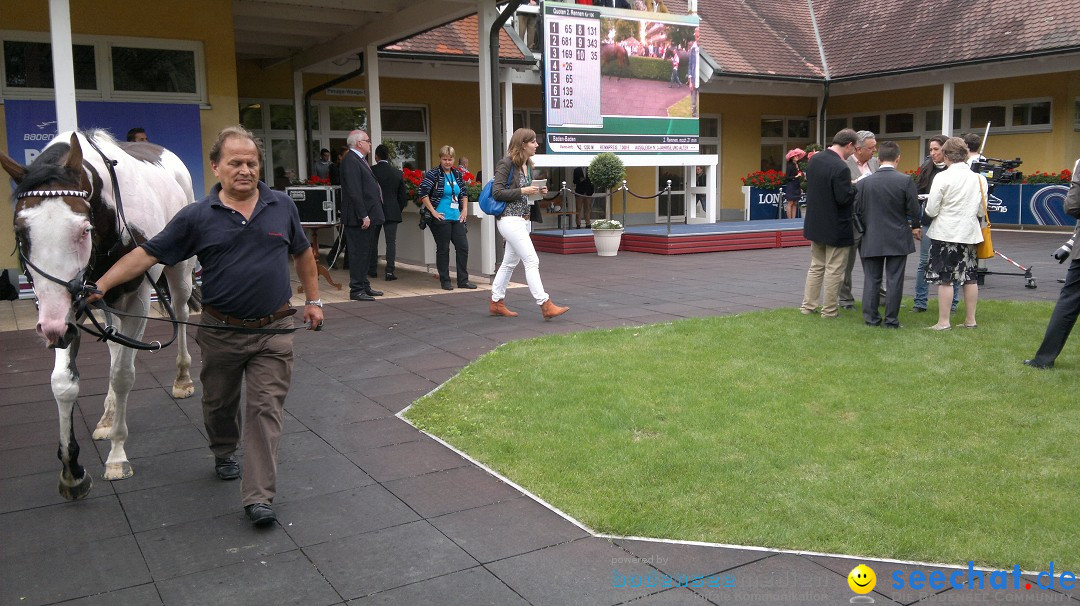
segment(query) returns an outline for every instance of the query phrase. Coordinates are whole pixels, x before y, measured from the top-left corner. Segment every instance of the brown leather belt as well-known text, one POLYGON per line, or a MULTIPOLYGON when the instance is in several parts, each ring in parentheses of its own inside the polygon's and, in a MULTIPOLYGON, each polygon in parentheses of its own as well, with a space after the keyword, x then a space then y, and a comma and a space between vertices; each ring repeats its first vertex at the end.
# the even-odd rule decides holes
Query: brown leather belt
POLYGON ((203 304, 203 312, 220 321, 232 326, 247 328, 260 328, 283 318, 291 316, 296 313, 296 309, 291 307, 286 303, 276 311, 267 316, 256 318, 240 318, 232 317, 222 313, 211 306, 203 304))

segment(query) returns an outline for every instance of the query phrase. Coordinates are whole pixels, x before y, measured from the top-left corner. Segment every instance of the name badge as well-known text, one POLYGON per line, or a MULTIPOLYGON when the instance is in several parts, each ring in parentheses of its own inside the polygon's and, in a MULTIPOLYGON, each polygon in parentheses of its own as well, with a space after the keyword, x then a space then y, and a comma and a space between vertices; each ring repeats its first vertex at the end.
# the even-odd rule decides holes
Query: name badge
POLYGON ((455 201, 450 203, 450 209, 454 210, 458 210, 459 208, 459 202, 455 201))

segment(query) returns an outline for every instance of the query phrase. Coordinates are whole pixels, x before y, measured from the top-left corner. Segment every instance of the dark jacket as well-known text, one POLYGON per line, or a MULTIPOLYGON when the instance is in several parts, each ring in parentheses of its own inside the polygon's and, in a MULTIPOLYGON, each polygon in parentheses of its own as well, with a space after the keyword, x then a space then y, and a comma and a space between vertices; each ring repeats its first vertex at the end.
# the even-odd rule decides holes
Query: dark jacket
POLYGON ((826 149, 814 155, 810 160, 806 170, 807 193, 806 206, 806 216, 804 222, 804 236, 812 242, 839 247, 853 245, 852 209, 855 187, 851 182, 850 171, 845 160, 831 149, 826 149))
POLYGON ((875 173, 857 182, 854 209, 865 229, 860 246, 862 258, 884 256, 902 256, 915 252, 912 229, 919 226, 918 220, 920 212, 915 184, 910 177, 889 166, 882 166, 875 173))
MULTIPOLYGON (((937 174, 945 170, 944 166, 940 168, 928 157, 919 169, 919 176, 916 183, 917 189, 917 193, 922 195, 929 194, 933 179, 937 174)), ((921 226, 928 227, 933 223, 933 218, 921 212, 921 226)))
POLYGON ((362 224, 364 217, 370 217, 371 225, 383 225, 384 218, 381 189, 370 167, 356 152, 350 150, 344 156, 341 163, 341 171, 342 221, 344 226, 358 226, 362 224))
POLYGON ((402 213, 408 202, 408 196, 402 171, 396 168, 386 161, 379 161, 371 168, 382 192, 383 208, 386 223, 392 222, 397 223, 402 222, 402 213))
POLYGON ((521 189, 517 184, 516 180, 512 181, 508 187, 507 183, 510 179, 511 174, 517 173, 510 156, 505 156, 497 162, 494 173, 494 180, 492 190, 492 197, 497 200, 509 203, 519 201, 522 197, 521 189))

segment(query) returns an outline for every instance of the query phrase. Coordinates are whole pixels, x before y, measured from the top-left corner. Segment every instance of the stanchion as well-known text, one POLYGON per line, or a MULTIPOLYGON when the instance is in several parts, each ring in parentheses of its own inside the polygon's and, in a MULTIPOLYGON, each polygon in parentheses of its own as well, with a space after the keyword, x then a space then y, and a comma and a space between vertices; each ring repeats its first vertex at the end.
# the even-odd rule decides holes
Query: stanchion
MULTIPOLYGON (((566 184, 566 181, 562 181, 561 184, 562 204, 560 212, 566 212, 569 207, 568 202, 569 197, 568 194, 569 191, 566 184)), ((562 218, 567 215, 557 215, 557 220, 560 226, 562 226, 563 222, 562 218)), ((562 234, 565 236, 568 227, 563 226, 562 229, 562 234)), ((569 225, 569 217, 567 216, 566 224, 569 225)), ((575 209, 575 217, 576 215, 576 207, 575 209)))
POLYGON ((627 197, 626 199, 628 189, 626 183, 625 178, 622 182, 622 223, 624 230, 627 224, 626 221, 627 197))
POLYGON ((667 226, 666 224, 667 235, 670 236, 671 220, 672 215, 671 214, 672 210, 671 201, 671 188, 672 182, 669 178, 665 190, 667 197, 667 226))

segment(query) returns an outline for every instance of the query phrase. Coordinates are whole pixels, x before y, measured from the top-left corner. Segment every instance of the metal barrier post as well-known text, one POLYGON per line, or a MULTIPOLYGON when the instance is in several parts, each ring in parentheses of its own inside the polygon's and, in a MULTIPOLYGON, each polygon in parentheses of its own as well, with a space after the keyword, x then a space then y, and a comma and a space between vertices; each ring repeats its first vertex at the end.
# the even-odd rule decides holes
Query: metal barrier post
POLYGON ((671 196, 671 186, 672 182, 669 178, 665 190, 667 197, 667 226, 666 224, 667 235, 670 236, 671 220, 672 215, 671 196))
MULTIPOLYGON (((560 192, 562 196, 562 203, 560 212, 566 212, 568 208, 568 191, 565 181, 561 181, 561 188, 560 192)), ((568 216, 561 214, 557 216, 557 220, 561 227, 564 218, 568 216)), ((568 227, 562 227, 562 232, 564 236, 568 227)), ((569 220, 568 217, 566 223, 569 224, 569 220)))
POLYGON ((625 178, 622 182, 622 223, 624 230, 627 224, 626 221, 627 197, 626 198, 628 189, 626 183, 625 178))

